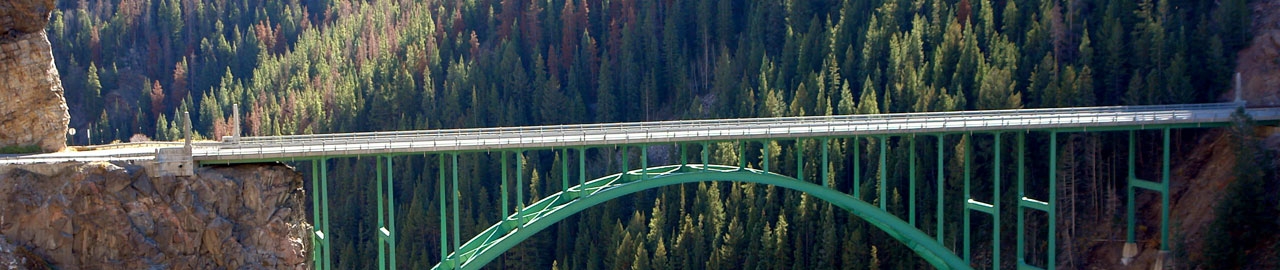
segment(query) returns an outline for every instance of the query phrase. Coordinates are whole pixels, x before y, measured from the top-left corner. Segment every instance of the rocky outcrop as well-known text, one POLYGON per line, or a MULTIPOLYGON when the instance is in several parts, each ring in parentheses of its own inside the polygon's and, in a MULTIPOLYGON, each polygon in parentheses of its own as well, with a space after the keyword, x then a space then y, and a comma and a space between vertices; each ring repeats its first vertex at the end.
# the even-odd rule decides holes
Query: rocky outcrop
POLYGON ((50 44, 44 30, 54 6, 54 0, 0 0, 0 78, 4 78, 0 85, 0 146, 24 146, 35 145, 46 151, 58 151, 65 147, 66 135, 69 116, 59 75, 54 65, 50 44))
POLYGON ((287 166, 258 164, 199 168, 194 177, 150 177, 143 167, 122 163, 97 162, 19 165, 0 167, 0 235, 15 245, 26 248, 57 269, 240 269, 249 268, 298 269, 307 268, 306 252, 309 227, 305 218, 305 196, 300 175, 287 166))

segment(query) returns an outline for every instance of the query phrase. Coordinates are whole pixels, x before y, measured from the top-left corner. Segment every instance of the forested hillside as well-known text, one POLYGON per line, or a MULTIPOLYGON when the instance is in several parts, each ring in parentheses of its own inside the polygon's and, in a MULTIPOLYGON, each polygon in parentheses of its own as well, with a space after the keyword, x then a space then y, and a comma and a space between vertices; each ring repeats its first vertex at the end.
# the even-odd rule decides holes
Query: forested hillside
MULTIPOLYGON (((1215 102, 1228 89, 1236 52, 1250 41, 1248 1, 1136 0, 957 0, 774 1, 508 0, 452 1, 69 0, 60 2, 48 29, 71 109, 73 127, 84 130, 72 144, 102 143, 142 136, 163 140, 178 139, 181 112, 190 110, 197 132, 210 139, 228 135, 232 104, 240 104, 244 136, 687 119, 949 111, 1047 107, 1215 102)), ((844 211, 799 193, 753 184, 687 184, 623 198, 573 217, 524 243, 490 265, 494 268, 639 269, 692 269, 919 268, 925 265, 907 248, 844 211)), ((1076 269, 1086 264, 1070 234, 1086 223, 1120 221, 1125 152, 1115 150, 1128 136, 1070 134, 1062 141, 1059 219, 1079 218, 1075 224, 1060 224, 1061 263, 1076 269)), ((401 268, 424 268, 439 261, 436 156, 397 157, 396 188, 401 268)), ((336 263, 345 269, 374 265, 373 182, 367 180, 372 160, 331 160, 332 202, 336 263)), ((849 192, 854 176, 866 180, 888 172, 891 212, 905 217, 907 137, 888 140, 836 140, 832 162, 834 187, 849 192), (892 158, 885 172, 877 171, 874 158, 883 142, 892 158), (853 155, 863 155, 860 176, 852 175, 853 155)), ((920 184, 921 205, 933 205, 932 193, 940 187, 947 192, 945 244, 959 250, 962 152, 972 150, 978 160, 986 160, 994 151, 990 134, 966 138, 947 136, 945 173, 924 165, 917 173, 922 180, 944 173, 948 185, 920 184), (963 148, 972 139, 976 149, 963 148)), ((468 238, 498 220, 496 155, 464 154, 461 161, 463 238, 468 238)), ((562 158, 551 151, 529 152, 525 174, 533 199, 558 191, 562 158)), ((768 146, 781 173, 794 175, 796 150, 816 149, 816 143, 779 142, 768 146)), ((588 179, 617 171, 620 151, 588 151, 588 179)), ((1041 229, 1028 231, 1032 264, 1044 264, 1043 215, 1030 215, 1041 229)), ((992 166, 1005 166, 1003 187, 1012 187, 1013 164, 972 163, 975 179, 991 179, 992 166)), ((711 162, 737 162, 735 147, 716 145, 711 162)), ((650 164, 670 164, 678 150, 655 146, 650 164)), ((990 241, 975 241, 975 264, 990 265, 990 241)), ((1047 155, 1047 136, 1029 135, 1030 156, 1047 155)), ((921 211, 922 231, 933 234, 933 211, 921 211)), ((1048 175, 1044 161, 1032 159, 1028 175, 1048 175)), ((861 187, 863 199, 876 201, 874 182, 861 187)), ((982 180, 975 194, 991 198, 991 182, 982 180)), ((917 147, 934 150, 936 138, 918 137, 917 147)), ((1046 181, 1032 181, 1033 196, 1043 197, 1046 181)), ((1143 154, 1140 166, 1159 166, 1155 155, 1143 154)), ((996 194, 1007 204, 1016 201, 1015 189, 996 194)), ((918 154, 919 164, 934 164, 934 152, 918 154)), ((760 147, 755 145, 747 158, 758 168, 760 147)), ((1003 239, 1012 247, 1013 225, 1007 221, 1003 239)), ((990 218, 977 218, 974 227, 989 228, 990 218)), ((1001 219, 1013 221, 1015 208, 1007 207, 1001 219)), ((804 158, 805 168, 818 168, 817 158, 804 158)), ((997 263, 1015 266, 1010 251, 997 263)), ((816 170, 804 170, 809 181, 819 181, 816 170)), ((1150 142, 1139 149, 1152 153, 1159 147, 1150 142)))

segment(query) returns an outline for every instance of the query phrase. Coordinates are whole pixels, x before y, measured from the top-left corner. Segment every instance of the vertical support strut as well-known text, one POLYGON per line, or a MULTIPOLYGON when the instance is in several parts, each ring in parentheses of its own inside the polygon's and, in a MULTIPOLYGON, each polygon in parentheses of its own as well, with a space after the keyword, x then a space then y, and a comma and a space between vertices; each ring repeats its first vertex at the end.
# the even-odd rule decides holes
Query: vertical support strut
POLYGON ((795 143, 796 161, 796 179, 797 179, 803 182, 805 179, 803 171, 804 171, 803 154, 804 150, 803 145, 803 139, 797 139, 795 143))
POLYGON ((456 251, 460 250, 460 245, 461 241, 460 237, 459 214, 460 195, 458 189, 458 153, 451 153, 452 159, 452 213, 452 217, 453 231, 452 229, 454 249, 456 251))
POLYGON ((586 152, 585 154, 586 148, 584 147, 579 147, 578 168, 579 166, 579 180, 578 184, 580 185, 586 182, 585 162, 586 156, 586 152))
POLYGON ((880 147, 879 156, 879 168, 878 187, 879 195, 878 199, 881 210, 887 211, 888 200, 887 199, 887 187, 885 186, 887 177, 886 162, 887 137, 883 136, 879 137, 880 142, 879 149, 880 147))
POLYGON ((501 176, 501 195, 502 201, 501 205, 502 209, 502 218, 503 220, 499 223, 506 223, 510 215, 509 211, 508 184, 508 171, 507 156, 505 151, 498 152, 500 156, 501 176))
POLYGON ((944 188, 945 190, 944 181, 944 134, 937 134, 937 148, 936 191, 937 195, 936 206, 936 220, 935 224, 936 228, 936 239, 939 243, 943 243, 944 231, 944 188))
POLYGON ((970 201, 972 201, 971 189, 970 189, 972 154, 973 150, 972 145, 972 134, 965 134, 963 138, 965 146, 964 159, 963 184, 965 204, 963 215, 963 256, 966 263, 972 263, 971 258, 971 214, 969 208, 970 201))
POLYGON ((1016 184, 1018 203, 1016 210, 1017 219, 1016 220, 1016 260, 1019 265, 1025 264, 1025 251, 1024 236, 1025 230, 1024 203, 1027 199, 1025 192, 1025 181, 1023 172, 1024 158, 1025 133, 1018 133, 1016 138, 1017 140, 1017 180, 1016 184))
POLYGON ((860 161, 861 153, 860 149, 861 143, 860 137, 854 136, 853 139, 853 185, 852 189, 854 197, 860 200, 862 199, 860 191, 861 182, 860 181, 862 175, 861 172, 861 163, 860 161))
POLYGON ((685 144, 679 144, 678 142, 677 147, 679 150, 681 165, 682 168, 686 167, 688 163, 687 156, 687 148, 685 144))
POLYGON ((625 175, 629 170, 629 157, 630 153, 629 151, 629 147, 625 145, 621 147, 621 172, 625 175))
POLYGON ((915 194, 916 188, 916 175, 915 140, 914 135, 906 137, 909 142, 909 172, 908 176, 909 184, 909 196, 908 205, 909 212, 909 224, 915 226, 916 214, 915 210, 916 206, 915 194))
POLYGON ((516 192, 516 202, 514 211, 516 216, 515 221, 522 229, 524 225, 522 213, 525 203, 523 197, 523 168, 524 162, 523 151, 518 150, 514 153, 516 166, 516 184, 515 188, 516 192))
POLYGON ((1136 165, 1136 141, 1137 137, 1135 131, 1129 131, 1128 164, 1128 173, 1126 190, 1127 194, 1126 213, 1126 240, 1122 252, 1122 263, 1126 265, 1137 255, 1137 247, 1135 239, 1135 202, 1135 192, 1133 184, 1136 178, 1136 173, 1135 169, 1136 165))
POLYGON ((389 262, 390 269, 398 269, 396 261, 396 240, 395 209, 394 188, 393 165, 392 156, 386 156, 386 171, 387 215, 388 219, 387 230, 384 234, 387 239, 389 262))
POLYGON ((829 153, 829 141, 826 137, 820 140, 821 155, 822 157, 821 161, 821 165, 820 180, 823 187, 830 187, 829 180, 829 153))
POLYGON ((446 209, 446 193, 445 162, 445 154, 441 154, 437 156, 438 162, 438 184, 439 194, 437 198, 439 202, 440 232, 439 236, 440 242, 441 264, 444 265, 449 261, 448 254, 448 228, 446 225, 447 210, 446 209))
POLYGON ((648 172, 648 165, 647 150, 648 146, 646 145, 642 145, 641 148, 641 161, 640 159, 641 165, 642 179, 647 179, 648 177, 647 170, 648 172))
POLYGON ((992 268, 998 270, 1000 263, 1000 213, 1001 169, 1002 165, 1001 154, 1002 156, 1001 135, 1000 131, 994 134, 995 152, 995 160, 993 166, 994 170, 993 177, 993 196, 991 204, 993 208, 991 214, 993 220, 992 225, 992 247, 993 251, 992 268))
POLYGON ((746 167, 747 160, 745 155, 746 153, 746 142, 740 142, 742 141, 738 142, 738 159, 739 157, 738 169, 741 170, 745 169, 746 167))
MULTIPOLYGON (((330 233, 329 215, 327 189, 327 159, 322 157, 319 161, 320 165, 320 202, 322 211, 321 214, 322 232, 330 233)), ((323 269, 332 269, 331 260, 332 256, 331 251, 331 245, 330 240, 331 236, 322 236, 323 265, 324 265, 323 269)))
POLYGON ((1056 194, 1057 184, 1056 178, 1057 168, 1057 158, 1058 154, 1057 147, 1057 132, 1051 132, 1050 137, 1050 157, 1049 184, 1048 191, 1049 195, 1048 208, 1048 236, 1047 243, 1048 257, 1046 269, 1052 270, 1056 268, 1056 253, 1057 249, 1056 242, 1056 210, 1057 198, 1056 194))
POLYGON ((702 172, 706 172, 709 165, 709 156, 710 152, 709 143, 705 142, 704 141, 701 145, 702 149, 702 154, 701 158, 702 160, 702 172))
POLYGON ((323 213, 327 212, 327 203, 322 203, 323 195, 321 182, 323 178, 321 174, 320 164, 323 162, 321 158, 312 161, 312 170, 311 177, 312 191, 313 217, 312 250, 313 264, 316 269, 325 269, 328 258, 325 252, 327 245, 326 233, 329 233, 324 226, 324 222, 323 213))
POLYGON ((386 269, 387 258, 386 253, 386 239, 382 232, 385 228, 385 214, 386 212, 384 208, 383 174, 382 170, 383 166, 383 161, 381 156, 375 156, 375 167, 377 200, 375 202, 377 205, 377 227, 374 231, 378 248, 378 269, 386 269))
POLYGON ((1169 190, 1170 182, 1170 131, 1167 127, 1162 130, 1163 135, 1162 154, 1162 169, 1161 194, 1162 198, 1161 213, 1161 252, 1168 251, 1169 236, 1170 198, 1169 190))

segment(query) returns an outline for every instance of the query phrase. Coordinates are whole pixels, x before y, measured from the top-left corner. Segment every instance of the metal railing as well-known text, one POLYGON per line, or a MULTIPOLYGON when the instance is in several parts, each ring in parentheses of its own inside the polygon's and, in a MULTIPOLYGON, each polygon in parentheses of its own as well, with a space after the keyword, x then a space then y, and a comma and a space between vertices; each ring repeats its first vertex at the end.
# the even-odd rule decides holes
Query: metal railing
MULTIPOLYGON (((1117 126, 1134 126, 1229 122, 1231 113, 1243 103, 1195 104, 999 110, 795 117, 672 121, 544 126, 372 132, 254 137, 239 138, 239 142, 197 149, 195 154, 199 160, 226 160, 397 153, 587 146, 595 145, 782 138, 798 138, 921 133, 943 133, 1030 129, 1087 128, 1117 126)), ((1248 110, 1256 119, 1280 119, 1280 108, 1248 110)))

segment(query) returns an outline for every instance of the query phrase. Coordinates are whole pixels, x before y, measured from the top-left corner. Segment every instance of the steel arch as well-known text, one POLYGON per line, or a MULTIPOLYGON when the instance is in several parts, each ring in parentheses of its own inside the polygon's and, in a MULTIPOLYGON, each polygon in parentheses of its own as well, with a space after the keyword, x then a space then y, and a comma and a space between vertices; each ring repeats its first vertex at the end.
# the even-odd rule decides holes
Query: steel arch
POLYGON ((566 192, 556 193, 525 208, 501 222, 490 227, 464 244, 444 261, 432 269, 478 269, 517 244, 548 227, 572 215, 609 200, 653 188, 678 184, 715 181, 734 182, 746 182, 771 185, 803 192, 847 210, 885 232, 913 250, 917 254, 937 268, 942 269, 972 269, 953 252, 935 241, 932 237, 880 208, 833 189, 785 176, 752 169, 744 169, 734 166, 712 165, 704 167, 700 165, 672 165, 630 171, 599 178, 571 188, 566 192))

